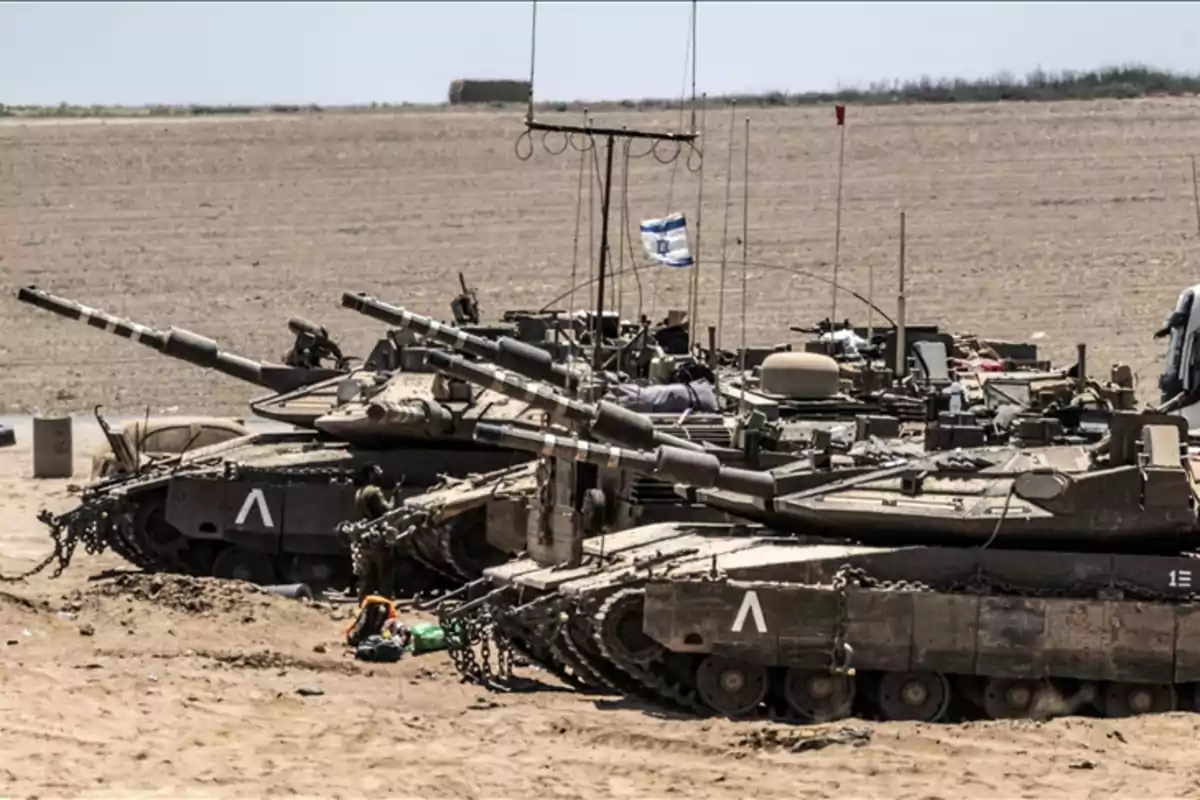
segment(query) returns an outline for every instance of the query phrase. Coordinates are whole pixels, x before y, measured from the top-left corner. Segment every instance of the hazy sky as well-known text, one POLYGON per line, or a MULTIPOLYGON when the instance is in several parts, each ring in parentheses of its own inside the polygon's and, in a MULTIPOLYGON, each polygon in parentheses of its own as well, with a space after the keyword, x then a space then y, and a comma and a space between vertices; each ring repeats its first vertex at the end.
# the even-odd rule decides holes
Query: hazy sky
MULTIPOLYGON (((455 77, 528 77, 531 3, 351 3, 70 3, 42 2, 0 4, 0 102, 12 104, 278 103, 441 102, 455 77)), ((1085 68, 1136 61, 1177 70, 1200 70, 1200 3, 730 3, 700 0, 698 85, 713 94, 747 91, 828 89, 890 78, 990 75, 1005 69, 1020 75, 1033 68, 1085 68)), ((545 2, 538 7, 538 67, 534 94, 542 100, 677 97, 683 84, 690 2, 545 2)))

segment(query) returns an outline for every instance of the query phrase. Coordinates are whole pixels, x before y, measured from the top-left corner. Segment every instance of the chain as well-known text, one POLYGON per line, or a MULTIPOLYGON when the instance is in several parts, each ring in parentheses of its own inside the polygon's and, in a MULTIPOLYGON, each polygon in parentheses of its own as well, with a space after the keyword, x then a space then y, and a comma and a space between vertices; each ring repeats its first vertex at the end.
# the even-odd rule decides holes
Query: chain
POLYGON ((837 612, 835 623, 835 633, 830 653, 830 670, 831 674, 852 676, 856 674, 850 664, 853 652, 847 641, 849 622, 848 600, 846 590, 851 585, 862 586, 867 579, 866 571, 847 565, 842 566, 833 577, 832 588, 836 594, 837 612))
POLYGON ((506 637, 498 635, 496 621, 493 617, 491 608, 486 604, 473 614, 452 615, 458 604, 442 603, 435 608, 439 622, 446 634, 447 651, 456 669, 465 680, 498 690, 507 690, 506 685, 512 682, 513 649, 506 637), (493 642, 496 650, 495 669, 491 668, 493 642), (476 647, 480 655, 476 659, 476 647))
POLYGON ((78 544, 82 542, 86 553, 90 555, 97 555, 103 552, 108 544, 104 534, 110 529, 109 509, 113 503, 109 501, 95 505, 83 505, 72 511, 56 517, 44 509, 38 514, 38 520, 49 527, 53 546, 51 553, 41 562, 25 572, 12 576, 0 575, 0 582, 5 583, 19 582, 43 571, 51 565, 56 564, 51 578, 58 578, 69 565, 78 544))
POLYGON ((1140 601, 1173 604, 1182 604, 1200 600, 1200 595, 1192 593, 1186 595, 1174 594, 1140 585, 1121 579, 1111 578, 1101 587, 1079 585, 1063 588, 1055 588, 1018 584, 1000 580, 978 567, 971 579, 950 584, 946 588, 947 592, 980 595, 998 594, 1002 595, 1041 598, 1077 598, 1109 600, 1131 599, 1140 601))
MULTIPOLYGON (((532 509, 537 516, 538 532, 538 537, 541 542, 548 542, 552 539, 551 520, 555 495, 554 488, 555 460, 550 458, 540 458, 537 469, 537 487, 534 508, 532 509)), ((568 462, 558 462, 559 468, 572 468, 568 462)))
POLYGON ((368 574, 373 564, 375 554, 385 550, 395 550, 421 530, 426 516, 424 512, 407 510, 401 515, 392 514, 392 519, 379 519, 338 523, 335 530, 348 541, 353 571, 356 576, 362 577, 368 574))

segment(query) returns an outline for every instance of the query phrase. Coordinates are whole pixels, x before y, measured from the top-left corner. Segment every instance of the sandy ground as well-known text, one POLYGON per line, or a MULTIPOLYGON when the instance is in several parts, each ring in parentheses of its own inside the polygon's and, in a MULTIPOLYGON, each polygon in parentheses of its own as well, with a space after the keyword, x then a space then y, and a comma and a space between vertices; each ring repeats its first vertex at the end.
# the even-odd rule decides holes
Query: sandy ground
MULTIPOLYGON (((15 286, 32 283, 155 326, 182 325, 250 356, 276 359, 289 344, 284 321, 295 313, 321 321, 353 352, 363 355, 382 326, 337 306, 342 290, 364 291, 445 319, 460 269, 479 287, 486 311, 543 305, 589 275, 599 236, 598 192, 578 191, 581 154, 573 148, 553 157, 535 136, 533 158, 522 162, 513 151, 522 127, 520 110, 482 112, 39 124, 12 120, 0 126, 0 358, 0 404, 11 410, 82 410, 97 402, 135 414, 146 407, 229 413, 240 410, 257 389, 188 366, 13 302, 15 286), (576 200, 581 195, 583 224, 576 247, 576 200)), ((1119 102, 851 108, 849 112, 840 278, 849 289, 867 293, 871 267, 881 310, 895 312, 899 211, 908 210, 909 317, 1014 339, 1035 336, 1054 359, 1071 358, 1076 341, 1090 343, 1094 370, 1123 360, 1151 384, 1162 345, 1150 339, 1182 287, 1192 283, 1198 242, 1188 154, 1195 152, 1200 98, 1119 102)), ((795 339, 788 326, 810 323, 830 313, 836 189, 837 130, 831 109, 751 109, 750 206, 747 337, 760 341, 795 339)), ((669 166, 635 148, 629 161, 628 202, 621 201, 625 158, 617 153, 614 210, 628 209, 629 235, 643 219, 685 209, 700 226, 701 325, 716 321, 730 121, 738 128, 728 242, 726 345, 740 337, 741 132, 744 110, 712 109, 707 116, 702 219, 695 219, 700 177, 682 159, 669 166)), ((686 306, 686 273, 665 268, 628 271, 632 258, 617 215, 612 230, 614 260, 627 271, 616 291, 627 315, 686 306)), ((670 111, 598 116, 597 123, 663 129, 679 122, 670 111)), ((866 323, 864 307, 843 296, 837 313, 866 323)), ((595 151, 586 157, 596 173, 604 159, 595 151)))
MULTIPOLYGON (((677 718, 623 701, 574 695, 543 674, 544 690, 504 696, 462 683, 443 653, 412 657, 393 665, 360 665, 338 645, 349 613, 346 606, 302 603, 262 594, 248 585, 133 575, 116 557, 79 555, 65 573, 0 586, 0 795, 18 797, 364 797, 517 798, 521 797, 902 798, 1190 797, 1200 791, 1200 775, 1190 746, 1200 734, 1200 716, 1184 714, 1120 721, 1082 719, 949 725, 873 724, 851 719, 839 725, 806 727, 677 718), (844 728, 869 731, 868 743, 797 752, 797 742, 844 728)), ((48 539, 32 516, 38 507, 69 507, 68 481, 32 481, 28 446, 0 450, 0 493, 7 511, 0 544, 0 571, 11 575, 48 553, 48 539)), ((86 474, 85 451, 95 445, 95 434, 79 425, 76 482, 86 474)))
MULTIPOLYGON (((667 718, 651 710, 557 690, 501 697, 461 683, 443 654, 365 669, 338 647, 346 609, 299 604, 239 587, 96 576, 124 567, 115 557, 79 555, 65 575, 0 585, 0 794, 16 796, 184 796, 661 797, 1182 797, 1200 794, 1200 771, 1191 755, 1200 717, 1179 714, 1131 721, 1075 720, 935 726, 847 724, 872 731, 866 745, 793 753, 791 743, 822 730, 667 718)), ((257 390, 22 306, 11 298, 16 287, 30 282, 157 327, 181 324, 249 355, 277 359, 288 344, 284 321, 293 313, 321 320, 355 352, 363 353, 380 326, 336 307, 340 290, 361 290, 444 317, 461 268, 479 287, 487 310, 543 304, 589 272, 587 202, 578 261, 573 246, 579 153, 515 158, 519 114, 510 112, 266 119, 0 125, 0 365, 0 404, 10 410, 168 410, 236 414, 257 390)), ((1052 357, 1066 358, 1078 340, 1093 345, 1093 368, 1124 360, 1150 384, 1160 349, 1149 336, 1192 276, 1197 241, 1187 154, 1194 146, 1200 100, 850 109, 841 277, 865 293, 871 265, 879 295, 895 294, 898 213, 908 209, 911 316, 1016 339, 1037 335, 1052 357)), ((828 313, 834 222, 836 130, 829 110, 752 110, 750 260, 808 270, 810 277, 757 266, 747 272, 750 338, 775 340, 828 313)), ((28 437, 0 454, 0 571, 10 574, 39 561, 49 546, 35 511, 69 507, 68 481, 31 481, 28 437)), ((709 113, 701 246, 703 324, 716 319, 728 110, 709 113)), ((629 221, 695 207, 699 176, 644 157, 631 160, 629 221)), ((677 272, 645 270, 619 288, 624 311, 663 314, 687 279, 677 272)), ((729 268, 727 331, 738 332, 740 268, 729 268)), ((674 122, 670 113, 598 119, 650 128, 674 122)), ((78 483, 96 436, 77 426, 78 483)), ((844 299, 837 314, 863 319, 861 308, 844 299)))

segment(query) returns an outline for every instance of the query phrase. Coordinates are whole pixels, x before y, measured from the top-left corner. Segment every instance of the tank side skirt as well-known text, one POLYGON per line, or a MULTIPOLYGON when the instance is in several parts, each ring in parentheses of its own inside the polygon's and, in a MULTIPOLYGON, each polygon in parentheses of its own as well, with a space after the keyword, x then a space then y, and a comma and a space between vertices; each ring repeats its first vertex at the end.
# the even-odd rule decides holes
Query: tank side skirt
MULTIPOLYGON (((741 582, 693 581, 686 582, 652 581, 646 585, 644 633, 674 651, 714 654, 771 666, 829 668, 840 618, 844 619, 844 641, 853 649, 852 666, 865 670, 931 672, 1001 678, 1054 678, 1142 683, 1186 683, 1200 680, 1200 606, 1187 602, 959 594, 942 591, 886 591, 849 587, 844 590, 845 616, 838 615, 839 592, 831 587, 741 582)), ((1183 579, 1178 569, 1171 581, 1183 579)))

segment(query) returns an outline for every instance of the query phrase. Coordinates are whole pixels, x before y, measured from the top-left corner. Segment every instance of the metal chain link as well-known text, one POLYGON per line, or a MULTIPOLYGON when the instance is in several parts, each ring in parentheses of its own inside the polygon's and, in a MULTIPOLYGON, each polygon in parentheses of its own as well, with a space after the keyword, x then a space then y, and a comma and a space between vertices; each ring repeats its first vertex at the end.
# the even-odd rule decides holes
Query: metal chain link
POLYGON ((464 679, 490 688, 501 689, 512 680, 513 657, 512 648, 504 638, 497 636, 496 624, 489 606, 483 605, 473 614, 452 615, 457 604, 441 603, 436 608, 439 624, 446 633, 447 652, 457 670, 464 679), (496 646, 495 669, 492 668, 492 651, 493 641, 496 646), (476 647, 479 653, 476 658, 476 647))

